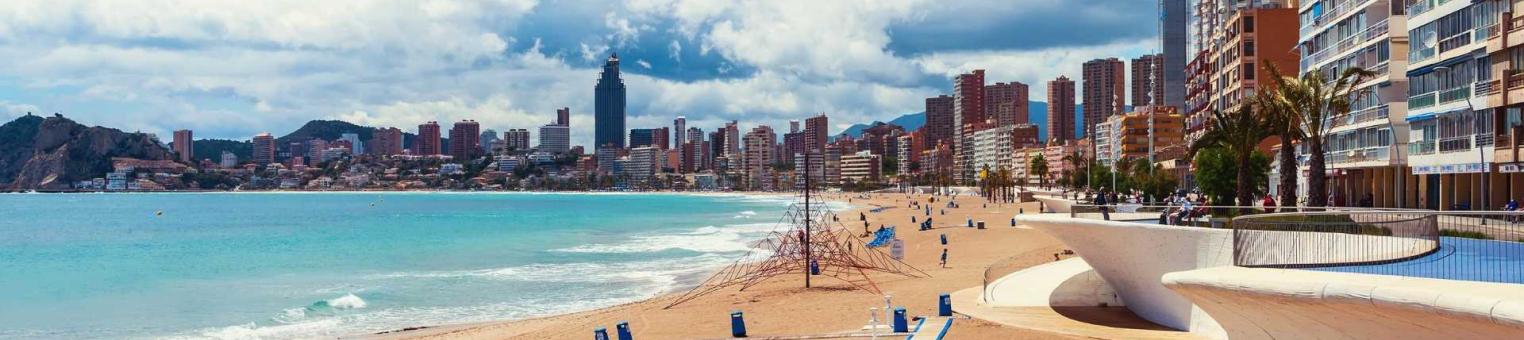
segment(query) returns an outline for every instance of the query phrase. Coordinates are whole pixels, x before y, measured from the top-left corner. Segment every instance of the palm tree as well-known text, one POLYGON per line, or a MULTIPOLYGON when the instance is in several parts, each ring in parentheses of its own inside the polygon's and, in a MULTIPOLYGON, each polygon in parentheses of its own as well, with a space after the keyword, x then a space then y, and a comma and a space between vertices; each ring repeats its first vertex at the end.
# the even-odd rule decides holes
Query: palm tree
POLYGON ((1039 154, 1030 160, 1029 169, 1031 169, 1030 174, 1036 174, 1039 178, 1039 185, 1045 187, 1046 187, 1046 177, 1049 171, 1044 155, 1039 154))
POLYGON ((1068 162, 1072 169, 1072 176, 1071 185, 1077 190, 1083 187, 1088 187, 1088 172, 1086 166, 1089 162, 1080 151, 1076 151, 1071 154, 1063 156, 1062 161, 1068 162))
MULTIPOLYGON (((1253 105, 1241 105, 1237 110, 1225 112, 1218 110, 1211 111, 1211 126, 1203 136, 1190 146, 1191 155, 1204 148, 1215 147, 1225 148, 1234 158, 1235 164, 1248 164, 1257 144, 1272 134, 1269 126, 1270 120, 1254 111, 1253 105)), ((1246 166, 1238 166, 1235 175, 1235 195, 1240 206, 1252 206, 1253 197, 1250 168, 1246 166)))
MULTIPOLYGON (((1296 152, 1293 143, 1304 139, 1305 135, 1301 128, 1300 117, 1284 98, 1297 96, 1289 93, 1294 87, 1275 86, 1273 87, 1262 87, 1256 91, 1251 103, 1263 115, 1268 119, 1272 134, 1278 137, 1281 146, 1277 156, 1279 164, 1278 169, 1279 175, 1277 187, 1279 191, 1278 200, 1282 206, 1296 207, 1296 202, 1298 164, 1296 158, 1296 152)), ((1277 86, 1287 80, 1273 63, 1267 63, 1265 66, 1277 86)))
MULTIPOLYGON (((1292 120, 1287 123, 1300 129, 1299 133, 1309 153, 1308 207, 1322 207, 1327 205, 1326 174, 1326 166, 1323 145, 1330 129, 1329 118, 1349 114, 1352 104, 1364 91, 1355 91, 1354 87, 1374 74, 1359 67, 1352 67, 1344 70, 1336 79, 1329 81, 1325 73, 1318 70, 1306 72, 1299 78, 1279 76, 1279 71, 1271 67, 1272 78, 1275 82, 1277 97, 1292 120)), ((1285 171, 1282 175, 1284 181, 1285 171)))

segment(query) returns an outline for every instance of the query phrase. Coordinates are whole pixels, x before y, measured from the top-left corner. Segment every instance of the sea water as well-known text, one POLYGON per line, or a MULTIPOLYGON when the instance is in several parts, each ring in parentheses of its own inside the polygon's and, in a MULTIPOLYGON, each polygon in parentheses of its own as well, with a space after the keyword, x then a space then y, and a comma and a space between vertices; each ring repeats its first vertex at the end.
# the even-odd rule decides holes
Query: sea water
POLYGON ((689 286, 749 250, 750 244, 775 229, 791 198, 736 195, 462 193, 169 193, 165 194, 0 194, 0 338, 328 338, 409 327, 523 318, 578 311, 640 300, 689 286))

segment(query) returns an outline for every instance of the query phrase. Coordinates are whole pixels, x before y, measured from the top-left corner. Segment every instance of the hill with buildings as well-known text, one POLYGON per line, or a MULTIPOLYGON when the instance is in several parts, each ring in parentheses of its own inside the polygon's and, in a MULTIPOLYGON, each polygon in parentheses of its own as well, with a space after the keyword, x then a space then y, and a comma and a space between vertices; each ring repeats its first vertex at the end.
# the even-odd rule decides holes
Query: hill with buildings
POLYGON ((29 114, 0 126, 0 189, 17 190, 55 190, 71 188, 73 182, 100 177, 112 170, 112 159, 119 157, 147 160, 168 160, 172 153, 151 135, 143 133, 130 133, 98 126, 88 127, 58 115, 45 118, 29 114))

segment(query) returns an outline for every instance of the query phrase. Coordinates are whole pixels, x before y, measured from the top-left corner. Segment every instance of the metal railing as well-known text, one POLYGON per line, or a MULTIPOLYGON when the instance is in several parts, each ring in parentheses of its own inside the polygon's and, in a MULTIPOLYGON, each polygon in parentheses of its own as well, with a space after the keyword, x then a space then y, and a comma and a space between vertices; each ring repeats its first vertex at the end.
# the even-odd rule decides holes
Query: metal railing
POLYGON ((1409 109, 1417 109, 1424 108, 1435 105, 1437 100, 1436 96, 1437 92, 1429 92, 1426 93, 1415 95, 1408 98, 1408 105, 1409 109))
POLYGON ((1341 115, 1333 116, 1329 118, 1331 128, 1357 124, 1378 120, 1383 120, 1389 118, 1389 107, 1384 104, 1379 106, 1367 108, 1341 115))
POLYGON ((1382 210, 1281 213, 1241 216, 1232 220, 1235 265, 1246 267, 1287 268, 1322 268, 1332 271, 1492 282, 1524 283, 1524 218, 1524 211, 1462 211, 1382 210))

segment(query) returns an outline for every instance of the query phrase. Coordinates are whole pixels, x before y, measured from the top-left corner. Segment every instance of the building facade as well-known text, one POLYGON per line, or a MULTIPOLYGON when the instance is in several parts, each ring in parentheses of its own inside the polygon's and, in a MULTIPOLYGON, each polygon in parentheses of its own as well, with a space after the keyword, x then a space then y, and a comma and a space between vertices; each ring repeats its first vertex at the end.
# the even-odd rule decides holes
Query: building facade
POLYGON ((969 73, 961 74, 953 78, 954 105, 953 126, 956 135, 953 139, 953 149, 955 154, 953 180, 957 183, 967 183, 973 180, 974 171, 973 162, 973 151, 971 147, 973 140, 973 133, 985 125, 984 93, 985 83, 984 70, 975 70, 969 73))
POLYGON ((436 121, 432 121, 419 125, 418 133, 414 143, 414 154, 425 156, 438 155, 442 154, 441 135, 440 127, 436 121))
POLYGON ((1056 142, 1061 144, 1076 140, 1075 134, 1077 130, 1075 123, 1076 110, 1075 95, 1075 83, 1064 75, 1048 83, 1047 97, 1048 101, 1047 124, 1048 137, 1049 141, 1056 142))
POLYGON ((1083 119, 1081 123, 1085 128, 1084 136, 1091 136, 1094 132, 1094 125, 1113 115, 1121 113, 1124 106, 1125 76, 1125 67, 1123 62, 1116 58, 1090 60, 1083 64, 1082 69, 1083 92, 1081 97, 1083 104, 1083 119))
MULTIPOLYGON (((626 93, 625 85, 620 77, 620 61, 616 53, 611 55, 606 60, 595 88, 595 148, 611 145, 621 148, 625 147, 626 93)), ((560 123, 560 116, 558 112, 558 123, 560 123)))
POLYGON ((480 156, 479 140, 480 132, 480 124, 473 120, 467 120, 454 123, 450 132, 450 154, 457 162, 466 162, 480 156))

